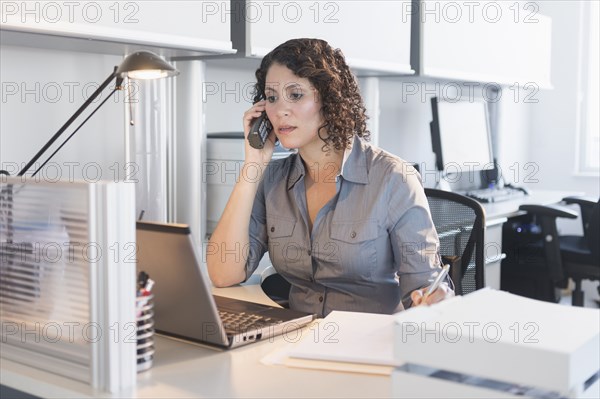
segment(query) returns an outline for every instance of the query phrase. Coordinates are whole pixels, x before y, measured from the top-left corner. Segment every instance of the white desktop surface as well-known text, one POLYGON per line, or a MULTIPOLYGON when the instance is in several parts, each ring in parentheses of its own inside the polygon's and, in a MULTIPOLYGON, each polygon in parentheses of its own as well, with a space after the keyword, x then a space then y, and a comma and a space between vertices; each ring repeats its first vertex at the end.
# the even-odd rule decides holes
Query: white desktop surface
POLYGON ((513 200, 493 203, 481 203, 486 213, 486 220, 506 217, 510 217, 526 213, 518 210, 519 206, 525 204, 548 205, 559 202, 564 198, 570 196, 582 195, 584 193, 570 191, 550 190, 543 190, 531 189, 530 194, 513 200))
MULTIPOLYGON (((401 373, 401 377, 336 371, 314 370, 261 364, 261 359, 288 344, 283 336, 227 351, 156 336, 155 341, 156 350, 153 368, 137 375, 137 388, 112 394, 92 389, 89 385, 0 358, 0 383, 14 389, 40 397, 57 398, 178 398, 223 397, 283 398, 290 397, 348 398, 375 397, 379 398, 394 397, 516 397, 505 393, 455 384, 408 373, 401 373)), ((228 288, 228 292, 237 291, 236 296, 243 296, 244 291, 255 298, 265 297, 259 285, 250 286, 228 288)), ((590 389, 591 398, 600 388, 597 381, 590 389)), ((309 326, 300 330, 302 336, 312 333, 309 326)), ((220 290, 215 288, 215 294, 226 295, 220 290)))
MULTIPOLYGON (((391 397, 392 377, 352 373, 313 370, 263 365, 260 359, 286 344, 286 337, 282 336, 230 350, 224 350, 183 342, 160 336, 155 336, 156 349, 153 368, 138 374, 137 387, 131 391, 120 392, 114 395, 92 389, 89 385, 0 358, 0 384, 37 396, 69 398, 90 397, 131 397, 135 398, 190 397, 391 397)), ((270 300, 262 291, 259 284, 247 285, 213 290, 214 294, 272 304, 270 300)), ((308 326, 300 330, 288 334, 287 341, 292 341, 312 333, 308 326)))
MULTIPOLYGON (((263 365, 260 359, 286 344, 286 337, 281 336, 228 351, 183 342, 160 336, 155 336, 156 351, 153 368, 138 375, 137 386, 133 391, 112 394, 94 390, 88 385, 11 361, 0 358, 0 384, 41 397, 77 398, 82 397, 131 397, 135 398, 184 397, 390 397, 392 393, 392 378, 388 376, 329 371, 325 371, 263 365)), ((551 204, 559 201, 564 197, 577 194, 571 192, 535 190, 531 195, 517 200, 484 205, 487 220, 518 215, 518 206, 523 203, 540 204, 551 204)), ((245 285, 212 290, 214 294, 273 305, 272 301, 264 294, 258 283, 258 276, 254 276, 245 285)), ((312 333, 308 326, 298 331, 303 335, 312 333)), ((300 339, 290 333, 288 340, 300 339)))

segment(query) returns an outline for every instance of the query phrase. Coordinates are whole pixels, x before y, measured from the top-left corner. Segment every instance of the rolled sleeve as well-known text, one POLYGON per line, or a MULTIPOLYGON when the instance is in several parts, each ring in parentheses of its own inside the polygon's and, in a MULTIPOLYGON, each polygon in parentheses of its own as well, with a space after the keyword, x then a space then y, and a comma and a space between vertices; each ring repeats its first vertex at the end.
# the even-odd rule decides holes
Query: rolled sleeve
POLYGON ((390 193, 390 214, 393 224, 390 234, 396 272, 399 279, 403 308, 409 308, 412 303, 410 296, 412 291, 428 286, 433 279, 435 273, 440 270, 437 253, 439 246, 439 241, 431 217, 427 200, 419 178, 416 174, 395 174, 395 179, 404 178, 404 184, 393 184, 389 186, 393 188, 390 193))
POLYGON ((265 204, 264 181, 261 181, 254 200, 252 212, 249 225, 249 240, 248 257, 245 265, 246 281, 252 275, 257 268, 268 247, 268 238, 266 228, 266 209, 265 204))

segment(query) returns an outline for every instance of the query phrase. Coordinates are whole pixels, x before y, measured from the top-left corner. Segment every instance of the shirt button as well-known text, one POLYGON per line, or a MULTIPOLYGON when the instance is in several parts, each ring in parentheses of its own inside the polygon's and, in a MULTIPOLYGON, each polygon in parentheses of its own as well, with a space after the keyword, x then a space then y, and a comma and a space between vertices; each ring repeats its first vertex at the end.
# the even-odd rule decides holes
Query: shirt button
POLYGON ((273 227, 275 226, 271 227, 270 231, 273 232, 275 231, 275 227, 273 227))
POLYGON ((356 232, 354 231, 352 231, 350 235, 351 238, 355 238, 356 236, 356 232))
POLYGON ((324 299, 323 296, 320 296, 319 298, 319 302, 321 302, 322 303, 324 299))

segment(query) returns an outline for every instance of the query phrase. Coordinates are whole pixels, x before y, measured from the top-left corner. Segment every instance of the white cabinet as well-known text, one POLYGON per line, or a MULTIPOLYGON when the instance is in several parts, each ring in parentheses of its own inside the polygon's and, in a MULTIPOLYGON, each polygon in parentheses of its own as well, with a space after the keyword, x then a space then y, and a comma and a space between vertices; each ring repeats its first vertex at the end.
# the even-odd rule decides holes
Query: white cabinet
POLYGON ((251 57, 262 57, 278 45, 290 39, 304 37, 325 39, 334 47, 342 50, 349 65, 353 68, 365 71, 412 74, 410 63, 410 48, 411 28, 410 1, 284 1, 248 1, 233 3, 232 7, 244 7, 233 12, 244 12, 244 18, 237 18, 238 27, 242 26, 239 37, 234 39, 236 49, 245 49, 245 55, 251 57))
POLYGON ((15 2, 1 1, 2 12, 0 24, 3 44, 30 45, 40 45, 38 40, 53 41, 54 47, 69 47, 64 40, 69 38, 76 47, 79 43, 86 44, 89 52, 119 52, 123 44, 173 50, 168 55, 185 55, 233 53, 230 35, 230 20, 224 16, 225 2, 204 1, 93 1, 59 2, 29 1, 15 2))
POLYGON ((550 76, 551 32, 552 22, 550 18, 539 13, 539 6, 536 2, 500 1, 449 1, 427 0, 419 2, 420 24, 420 66, 416 67, 422 75, 438 78, 497 83, 503 85, 513 85, 524 87, 532 84, 540 88, 551 88, 550 76))

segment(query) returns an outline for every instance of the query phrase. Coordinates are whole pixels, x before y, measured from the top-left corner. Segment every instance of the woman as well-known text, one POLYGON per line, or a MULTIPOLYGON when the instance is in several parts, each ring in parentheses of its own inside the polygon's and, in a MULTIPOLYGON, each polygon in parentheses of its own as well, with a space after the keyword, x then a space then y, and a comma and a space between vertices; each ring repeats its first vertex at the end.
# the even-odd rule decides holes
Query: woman
POLYGON ((260 68, 256 71, 255 104, 244 113, 243 121, 246 138, 254 120, 265 111, 274 128, 263 149, 257 150, 245 142, 245 159, 239 179, 211 239, 207 258, 209 274, 215 286, 224 287, 244 282, 254 271, 266 250, 276 270, 291 283, 290 308, 324 316, 333 310, 391 313, 413 305, 434 303, 454 294, 445 282, 431 295, 424 297, 425 290, 440 270, 437 256, 438 240, 429 212, 426 198, 418 176, 412 167, 397 157, 367 143, 366 114, 357 84, 340 50, 334 50, 325 41, 316 39, 294 39, 280 45, 263 58, 260 68), (297 154, 270 162, 276 139, 286 148, 297 149, 297 154))

